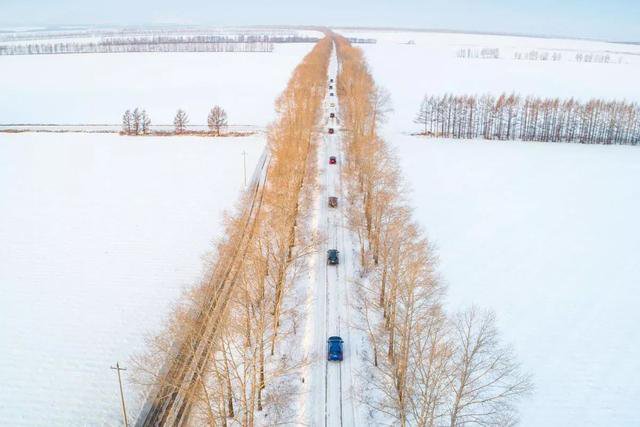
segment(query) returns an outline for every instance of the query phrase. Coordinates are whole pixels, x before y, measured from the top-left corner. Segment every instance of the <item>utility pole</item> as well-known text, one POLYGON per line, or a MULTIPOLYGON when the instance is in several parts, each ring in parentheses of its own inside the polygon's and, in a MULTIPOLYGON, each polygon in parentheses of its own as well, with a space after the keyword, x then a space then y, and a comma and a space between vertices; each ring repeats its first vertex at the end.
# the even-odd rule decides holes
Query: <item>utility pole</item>
POLYGON ((243 156, 243 162, 244 180, 244 186, 246 189, 247 184, 246 171, 246 155, 247 155, 246 151, 243 150, 242 154, 243 156))
POLYGON ((126 370, 126 368, 122 368, 119 366, 119 362, 117 362, 115 367, 111 365, 110 369, 116 370, 118 378, 121 400, 124 422, 125 427, 128 427, 128 422, 125 403, 122 384, 120 371, 122 371, 126 370))

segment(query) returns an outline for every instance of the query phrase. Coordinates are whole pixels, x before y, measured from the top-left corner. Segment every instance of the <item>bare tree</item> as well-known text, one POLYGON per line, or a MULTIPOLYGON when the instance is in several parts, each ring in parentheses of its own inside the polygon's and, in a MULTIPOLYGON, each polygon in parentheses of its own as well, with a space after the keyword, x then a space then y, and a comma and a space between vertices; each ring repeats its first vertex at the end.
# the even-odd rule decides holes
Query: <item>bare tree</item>
MULTIPOLYGON (((449 425, 456 427, 466 424, 508 425, 515 417, 515 402, 531 389, 529 378, 521 373, 509 349, 499 344, 492 317, 476 315, 473 310, 451 320, 442 309, 443 289, 435 269, 437 258, 431 246, 411 217, 411 209, 403 198, 397 160, 390 154, 385 141, 377 135, 377 127, 383 119, 387 97, 376 87, 360 50, 352 48, 346 39, 335 36, 340 65, 338 79, 338 92, 342 97, 342 113, 349 132, 345 134, 346 162, 343 172, 347 182, 347 212, 349 224, 359 241, 361 275, 366 278, 359 282, 359 303, 371 349, 371 370, 360 377, 363 390, 367 395, 360 400, 395 425, 427 427, 449 425)), ((518 125, 518 97, 504 95, 497 99, 488 96, 476 101, 474 97, 447 95, 440 98, 425 96, 416 120, 428 134, 464 137, 483 131, 486 138, 513 137, 518 125)), ((547 122, 553 123, 553 115, 547 122)))
POLYGON ((140 133, 141 129, 141 116, 140 112, 138 108, 135 108, 132 115, 132 130, 133 134, 137 135, 140 133))
POLYGON ((494 313, 473 307, 455 316, 453 320, 453 340, 454 348, 450 381, 453 393, 449 408, 450 427, 456 427, 469 424, 486 425, 495 425, 497 420, 515 419, 514 403, 523 396, 531 392, 532 386, 529 376, 522 374, 510 348, 500 345, 494 313))
POLYGON ((413 122, 422 126, 424 135, 428 135, 428 126, 431 121, 431 112, 430 107, 431 107, 429 98, 425 95, 421 104, 418 112, 413 122))
POLYGON ((146 111, 146 110, 143 109, 141 115, 141 130, 142 134, 148 134, 150 131, 151 120, 149 116, 146 111))
MULTIPOLYGON (((278 102, 278 119, 272 126, 268 135, 269 160, 265 167, 266 184, 244 192, 237 211, 225 216, 225 238, 220 241, 201 285, 191 292, 182 314, 174 316, 159 341, 163 345, 151 347, 150 358, 141 358, 137 365, 151 384, 159 391, 158 401, 179 391, 189 405, 192 424, 217 426, 266 424, 275 425, 291 420, 294 399, 299 387, 299 372, 305 361, 303 357, 280 349, 280 340, 298 333, 300 309, 303 298, 291 290, 295 280, 307 267, 306 257, 317 250, 318 236, 309 236, 303 224, 310 222, 313 193, 305 187, 314 185, 315 124, 319 121, 331 49, 331 40, 326 38, 317 44, 297 68, 278 102), (198 362, 193 369, 184 369, 194 360, 198 362), (158 368, 163 365, 171 367, 166 371, 158 368)), ((176 133, 184 132, 188 120, 184 111, 179 110, 175 121, 176 133)))
POLYGON ((127 135, 131 134, 132 130, 132 116, 130 110, 126 110, 122 117, 122 132, 127 135))
POLYGON ((226 111, 219 106, 215 105, 211 110, 208 116, 207 122, 209 128, 211 132, 215 132, 216 136, 220 136, 220 133, 222 129, 226 128, 228 124, 226 111))
POLYGON ((370 99, 370 104, 372 105, 373 115, 372 122, 373 120, 374 125, 378 125, 382 124, 386 122, 387 117, 393 110, 391 99, 391 95, 385 88, 375 85, 373 92, 370 99))
POLYGON ((189 122, 189 119, 185 111, 181 109, 179 109, 176 114, 174 121, 175 132, 176 134, 180 134, 184 133, 189 122))

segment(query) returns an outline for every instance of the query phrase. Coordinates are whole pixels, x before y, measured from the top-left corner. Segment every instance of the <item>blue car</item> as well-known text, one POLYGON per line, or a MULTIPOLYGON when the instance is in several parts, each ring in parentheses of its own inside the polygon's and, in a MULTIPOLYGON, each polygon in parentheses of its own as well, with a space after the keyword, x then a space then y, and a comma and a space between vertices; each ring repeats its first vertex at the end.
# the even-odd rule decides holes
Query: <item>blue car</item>
POLYGON ((339 251, 336 249, 329 249, 327 252, 327 263, 330 265, 335 265, 339 264, 339 256, 338 258, 339 251))
POLYGON ((341 337, 337 336, 333 336, 328 338, 328 361, 343 361, 343 344, 344 342, 341 337))

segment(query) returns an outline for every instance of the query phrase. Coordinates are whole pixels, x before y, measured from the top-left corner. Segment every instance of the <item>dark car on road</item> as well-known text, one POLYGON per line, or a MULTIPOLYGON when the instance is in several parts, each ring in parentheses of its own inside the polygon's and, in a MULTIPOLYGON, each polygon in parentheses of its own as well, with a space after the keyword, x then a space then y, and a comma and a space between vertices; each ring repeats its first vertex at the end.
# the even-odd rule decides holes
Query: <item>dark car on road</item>
POLYGON ((343 361, 343 346, 344 342, 341 337, 337 336, 330 336, 327 341, 328 345, 328 361, 343 361))
POLYGON ((329 159, 329 164, 336 164, 337 162, 336 157, 334 156, 330 156, 329 159))
POLYGON ((333 113, 330 113, 330 118, 335 118, 335 113, 331 112, 333 113))
POLYGON ((330 196, 328 199, 328 203, 329 207, 334 208, 336 208, 338 204, 338 198, 334 196, 330 196))
POLYGON ((335 265, 339 264, 339 256, 338 258, 339 251, 336 249, 331 249, 327 251, 327 263, 330 265, 335 265))
POLYGON ((332 77, 330 80, 330 83, 333 83, 334 81, 334 80, 332 77))
POLYGON ((329 89, 332 90, 333 88, 332 84, 331 86, 330 84, 329 89))
POLYGON ((334 96, 334 93, 332 92, 331 91, 330 96, 334 96))
POLYGON ((334 134, 334 130, 333 128, 329 128, 328 131, 329 134, 334 134))

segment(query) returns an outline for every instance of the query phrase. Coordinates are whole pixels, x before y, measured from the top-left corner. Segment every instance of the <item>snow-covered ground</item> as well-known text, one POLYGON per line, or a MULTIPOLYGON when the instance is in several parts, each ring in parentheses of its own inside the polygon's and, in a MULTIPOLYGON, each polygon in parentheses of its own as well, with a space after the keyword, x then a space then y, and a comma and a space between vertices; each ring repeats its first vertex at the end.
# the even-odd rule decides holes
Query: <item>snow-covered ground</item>
POLYGON ((182 108, 189 114, 191 124, 206 124, 207 114, 213 105, 221 105, 227 112, 231 124, 264 126, 274 118, 273 102, 285 86, 292 70, 312 48, 313 44, 276 44, 272 53, 167 53, 6 56, 0 57, 2 76, 0 80, 0 97, 8 102, 0 102, 0 123, 56 123, 73 124, 96 123, 100 124, 119 123, 124 110, 138 107, 145 108, 154 124, 171 124, 177 109, 182 108))
MULTIPOLYGON (((264 147, 263 137, 230 138, 170 137, 124 137, 100 134, 24 134, 0 134, 0 349, 0 424, 18 426, 120 425, 121 420, 117 378, 109 367, 119 361, 126 367, 129 357, 143 349, 145 334, 155 332, 183 289, 194 284, 202 273, 203 257, 222 230, 222 211, 232 207, 243 185, 243 150, 246 154, 248 180, 264 147)), ((124 384, 130 417, 136 416, 140 403, 134 387, 124 384)))
POLYGON ((513 344, 525 370, 534 374, 535 394, 521 405, 523 426, 640 426, 637 398, 640 394, 640 336, 637 331, 639 323, 640 241, 640 188, 640 151, 637 147, 467 141, 463 142, 440 141, 407 136, 396 136, 392 141, 400 157, 404 175, 413 190, 412 204, 416 207, 416 217, 439 248, 442 275, 449 287, 449 308, 453 310, 472 304, 494 309, 505 340, 513 344))
POLYGON ((394 109, 384 130, 385 138, 398 149, 404 174, 413 191, 411 202, 416 208, 416 217, 432 240, 438 244, 442 276, 449 286, 448 306, 452 311, 473 303, 495 310, 506 341, 513 343, 525 370, 533 374, 536 390, 532 398, 522 404, 522 426, 604 425, 629 426, 640 424, 636 398, 640 393, 640 339, 637 335, 640 273, 640 227, 636 226, 640 213, 640 151, 635 147, 586 146, 567 144, 509 143, 472 141, 442 142, 405 135, 419 129, 412 123, 424 94, 518 92, 524 95, 640 100, 640 87, 635 83, 640 72, 640 46, 580 40, 392 31, 340 31, 344 35, 377 38, 377 45, 362 45, 376 82, 390 92, 394 109), (576 52, 615 52, 624 56, 623 64, 607 64, 499 59, 463 59, 455 56, 461 47, 498 47, 503 51, 540 49, 563 51, 564 60, 576 52))
POLYGON ((377 83, 390 92, 394 111, 390 116, 388 129, 393 132, 410 132, 420 130, 413 120, 425 94, 441 94, 448 93, 463 94, 515 92, 525 95, 532 95, 582 99, 597 98, 640 101, 640 87, 637 83, 637 77, 640 73, 640 45, 630 45, 581 40, 549 39, 521 37, 418 32, 372 31, 337 31, 343 35, 376 38, 378 43, 357 45, 363 49, 377 83), (565 60, 556 62, 550 61, 515 60, 507 54, 501 59, 466 59, 455 56, 458 49, 470 46, 480 48, 499 48, 504 51, 523 50, 552 50, 562 52, 565 60), (624 64, 580 63, 568 60, 576 52, 624 52, 624 64), (405 44, 413 39, 414 45, 405 44))

